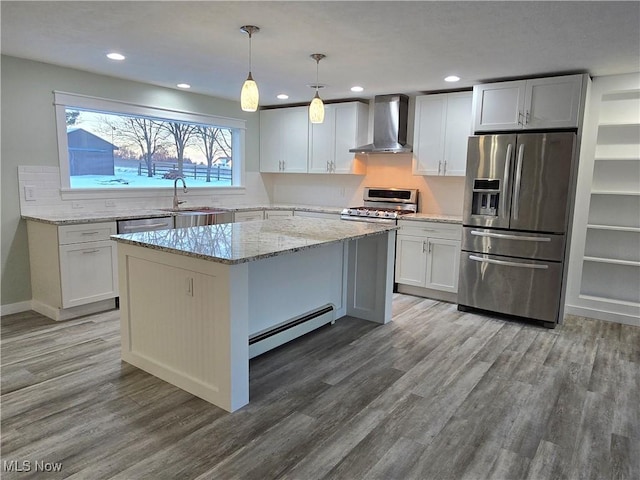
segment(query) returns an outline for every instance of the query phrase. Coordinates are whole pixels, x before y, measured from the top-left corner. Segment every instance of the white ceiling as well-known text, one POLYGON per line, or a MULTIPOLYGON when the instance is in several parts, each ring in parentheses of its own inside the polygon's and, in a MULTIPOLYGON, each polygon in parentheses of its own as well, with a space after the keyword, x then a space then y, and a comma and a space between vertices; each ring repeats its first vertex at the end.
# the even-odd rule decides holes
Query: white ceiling
POLYGON ((306 102, 314 95, 308 85, 315 83, 316 64, 308 55, 319 52, 328 55, 319 65, 319 83, 327 85, 320 94, 324 99, 369 98, 377 94, 422 92, 466 87, 489 80, 560 73, 588 72, 594 76, 640 71, 640 2, 491 2, 425 1, 277 2, 205 1, 43 2, 1 1, 1 52, 5 54, 172 88, 181 81, 192 85, 191 91, 236 100, 248 70, 248 37, 239 27, 249 23, 262 28, 253 38, 253 75, 260 87, 261 105, 277 105, 276 93, 285 92, 291 96, 285 103, 306 102), (105 53, 116 50, 128 57, 123 63, 106 60, 105 53), (452 73, 463 79, 456 84, 448 84, 442 79, 452 73), (348 89, 356 83, 366 88, 362 94, 354 94, 348 89))

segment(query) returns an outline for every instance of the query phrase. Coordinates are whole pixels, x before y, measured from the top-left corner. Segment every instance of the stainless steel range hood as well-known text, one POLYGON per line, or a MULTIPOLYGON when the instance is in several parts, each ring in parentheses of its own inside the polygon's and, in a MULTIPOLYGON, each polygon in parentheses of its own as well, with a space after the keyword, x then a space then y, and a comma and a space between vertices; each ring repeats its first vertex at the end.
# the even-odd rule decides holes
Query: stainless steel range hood
POLYGON ((357 147, 348 151, 355 153, 404 153, 412 151, 412 146, 407 144, 408 96, 401 94, 376 96, 374 99, 374 126, 373 143, 357 147))

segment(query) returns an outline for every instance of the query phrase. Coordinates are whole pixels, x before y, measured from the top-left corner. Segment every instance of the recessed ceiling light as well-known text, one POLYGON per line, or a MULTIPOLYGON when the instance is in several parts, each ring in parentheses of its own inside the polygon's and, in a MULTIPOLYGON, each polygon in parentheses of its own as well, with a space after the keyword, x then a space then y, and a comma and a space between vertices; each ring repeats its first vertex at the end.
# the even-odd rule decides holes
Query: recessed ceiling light
POLYGON ((285 100, 289 98, 290 97, 286 94, 282 93, 277 95, 277 98, 281 100, 285 100))
POLYGON ((447 82, 456 82, 460 80, 460 77, 453 75, 443 78, 447 82))
POLYGON ((361 86, 353 86, 352 88, 351 86, 351 91, 354 92, 360 92, 364 91, 364 88, 361 86))
POLYGON ((191 88, 191 85, 186 83, 180 83, 176 85, 179 88, 183 89, 187 89, 191 88))
POLYGON ((106 55, 109 59, 113 60, 117 60, 120 61, 125 59, 125 56, 119 53, 113 52, 111 52, 106 55))

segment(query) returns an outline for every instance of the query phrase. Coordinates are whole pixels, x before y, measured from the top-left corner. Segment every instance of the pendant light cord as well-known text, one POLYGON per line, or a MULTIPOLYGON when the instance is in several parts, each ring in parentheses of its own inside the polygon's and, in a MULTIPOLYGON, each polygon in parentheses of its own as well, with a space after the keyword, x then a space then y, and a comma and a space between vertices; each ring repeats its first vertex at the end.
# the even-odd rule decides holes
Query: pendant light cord
POLYGON ((252 39, 252 32, 250 31, 248 32, 249 38, 249 72, 251 75, 252 65, 252 60, 251 62, 252 56, 252 51, 251 47, 252 39))

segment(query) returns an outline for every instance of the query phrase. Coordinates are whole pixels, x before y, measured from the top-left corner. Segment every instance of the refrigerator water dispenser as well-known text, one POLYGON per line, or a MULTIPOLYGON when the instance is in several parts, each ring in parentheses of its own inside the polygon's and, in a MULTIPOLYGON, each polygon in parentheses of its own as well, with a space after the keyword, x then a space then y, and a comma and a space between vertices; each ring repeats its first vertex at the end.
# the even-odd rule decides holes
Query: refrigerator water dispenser
POLYGON ((500 191, 500 179, 475 179, 473 185, 472 215, 494 216, 498 216, 498 210, 500 191))

